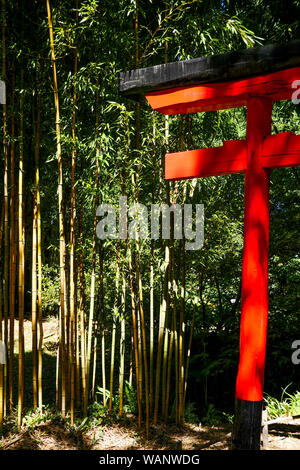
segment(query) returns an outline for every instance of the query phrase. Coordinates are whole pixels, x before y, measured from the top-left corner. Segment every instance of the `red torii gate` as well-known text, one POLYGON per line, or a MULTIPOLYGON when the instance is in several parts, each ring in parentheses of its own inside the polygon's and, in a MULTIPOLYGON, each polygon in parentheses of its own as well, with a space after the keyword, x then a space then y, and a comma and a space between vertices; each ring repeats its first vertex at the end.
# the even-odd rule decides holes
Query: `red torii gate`
POLYGON ((120 90, 126 93, 144 93, 152 109, 168 115, 191 113, 247 106, 247 131, 245 140, 226 141, 221 147, 203 149, 167 154, 165 158, 165 178, 169 180, 196 178, 240 172, 245 172, 244 250, 243 255, 240 342, 240 356, 236 387, 236 405, 233 438, 233 449, 260 449, 260 438, 268 312, 268 258, 269 236, 269 179, 271 169, 300 165, 300 136, 287 132, 271 135, 271 118, 273 101, 292 99, 293 83, 300 78, 299 40, 284 46, 269 46, 245 51, 235 60, 231 53, 205 58, 182 62, 181 73, 172 64, 144 69, 121 74, 120 90), (172 82, 172 67, 176 77, 175 85, 187 83, 185 86, 168 87, 172 82), (234 74, 234 80, 211 82, 220 76, 227 79, 234 74), (233 74, 224 66, 225 60, 229 66, 233 64, 233 74), (193 63, 189 71, 184 70, 188 62, 193 63), (260 75, 249 78, 250 71, 260 75), (195 66, 201 69, 197 76, 195 66), (261 74, 267 68, 272 72, 261 74), (216 70, 221 62, 221 72, 216 70), (208 83, 202 83, 204 75, 208 83), (216 67, 212 67, 214 57, 216 67))

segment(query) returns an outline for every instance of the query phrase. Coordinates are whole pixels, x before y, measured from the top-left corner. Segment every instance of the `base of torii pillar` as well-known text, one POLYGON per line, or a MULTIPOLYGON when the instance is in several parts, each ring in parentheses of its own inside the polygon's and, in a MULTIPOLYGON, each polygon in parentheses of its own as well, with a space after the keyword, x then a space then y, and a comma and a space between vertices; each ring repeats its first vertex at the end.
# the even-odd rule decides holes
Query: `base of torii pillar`
POLYGON ((261 434, 262 411, 263 405, 263 401, 250 401, 235 399, 235 417, 232 440, 232 446, 233 450, 260 450, 261 434))

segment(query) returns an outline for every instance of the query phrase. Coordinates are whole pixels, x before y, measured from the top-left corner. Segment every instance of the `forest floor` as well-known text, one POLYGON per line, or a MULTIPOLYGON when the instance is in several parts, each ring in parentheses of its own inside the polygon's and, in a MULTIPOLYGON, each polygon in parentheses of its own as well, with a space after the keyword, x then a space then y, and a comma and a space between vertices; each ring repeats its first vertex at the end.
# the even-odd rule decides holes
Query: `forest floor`
MULTIPOLYGON (((136 418, 129 417, 121 422, 95 427, 87 431, 75 432, 60 423, 54 423, 50 420, 37 425, 34 429, 25 429, 18 433, 10 433, 0 440, 0 449, 5 450, 114 450, 174 450, 178 449, 187 450, 230 450, 231 426, 227 425, 210 427, 204 426, 199 426, 187 423, 180 428, 163 424, 151 427, 149 439, 146 440, 144 433, 137 429, 136 418)), ((269 431, 269 436, 267 450, 300 450, 300 420, 294 420, 292 424, 280 423, 275 423, 269 431)))
MULTIPOLYGON (((138 430, 136 417, 129 414, 114 421, 110 419, 101 424, 88 427, 70 427, 66 420, 58 419, 56 414, 46 413, 43 419, 25 418, 25 422, 20 432, 16 432, 15 427, 7 422, 6 431, 0 439, 0 450, 21 450, 25 449, 38 450, 164 450, 178 449, 187 450, 230 450, 231 433, 232 425, 226 424, 215 426, 205 426, 188 423, 179 428, 171 424, 161 424, 151 427, 148 441, 143 430, 138 430)), ((267 450, 300 450, 300 419, 296 419, 286 422, 283 417, 282 422, 275 423, 270 426, 267 450)), ((44 324, 44 331, 45 347, 50 368, 55 369, 57 334, 57 326, 55 318, 49 318, 44 324)), ((25 321, 25 352, 29 355, 28 360, 30 360, 31 346, 31 321, 25 321)), ((53 389, 53 369, 45 374, 44 392, 53 389)), ((16 339, 18 334, 18 326, 16 321, 16 339)), ((31 378, 30 370, 27 380, 31 378)))

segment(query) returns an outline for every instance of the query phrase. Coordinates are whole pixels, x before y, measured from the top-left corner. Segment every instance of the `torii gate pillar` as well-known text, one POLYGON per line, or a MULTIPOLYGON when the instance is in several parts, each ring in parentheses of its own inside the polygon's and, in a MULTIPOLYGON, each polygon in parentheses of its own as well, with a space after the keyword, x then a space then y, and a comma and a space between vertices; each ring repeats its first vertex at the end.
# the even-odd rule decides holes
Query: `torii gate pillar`
POLYGON ((119 90, 128 95, 144 94, 152 108, 166 115, 201 112, 243 106, 247 106, 247 129, 246 140, 230 141, 219 147, 167 154, 165 164, 165 177, 169 180, 195 178, 239 172, 245 172, 244 250, 243 255, 240 342, 240 355, 236 386, 235 418, 232 442, 234 449, 260 450, 261 423, 268 313, 268 259, 269 237, 269 176, 272 168, 300 165, 300 136, 287 132, 271 136, 271 118, 273 101, 291 99, 294 82, 300 78, 300 40, 280 46, 267 46, 255 49, 157 66, 124 73, 120 75, 119 90))
POLYGON ((263 168, 262 146, 264 138, 271 133, 272 100, 260 97, 253 97, 248 100, 247 113, 247 167, 245 173, 244 243, 242 277, 242 299, 240 337, 240 357, 236 387, 236 404, 233 443, 234 448, 251 449, 260 449, 260 440, 265 356, 267 332, 268 310, 268 259, 269 237, 269 178, 270 170, 263 168))

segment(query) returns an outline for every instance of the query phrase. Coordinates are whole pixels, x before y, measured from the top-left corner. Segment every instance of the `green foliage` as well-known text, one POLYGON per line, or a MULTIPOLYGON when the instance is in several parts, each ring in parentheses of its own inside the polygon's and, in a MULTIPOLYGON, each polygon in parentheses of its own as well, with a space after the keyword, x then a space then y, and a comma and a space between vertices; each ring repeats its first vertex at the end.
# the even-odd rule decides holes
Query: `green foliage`
POLYGON ((126 411, 133 414, 137 414, 137 402, 136 391, 134 387, 127 381, 125 381, 125 390, 126 402, 125 407, 126 411))
POLYGON ((57 267, 51 266, 44 264, 42 274, 42 293, 43 307, 45 312, 49 315, 54 314, 58 312, 59 304, 59 298, 60 286, 59 273, 57 267))
POLYGON ((199 423, 199 418, 196 411, 196 407, 195 403, 189 402, 188 402, 185 407, 185 421, 191 423, 199 423))
POLYGON ((43 406, 42 410, 37 409, 31 410, 28 411, 25 416, 24 416, 22 425, 27 429, 25 430, 33 430, 39 425, 49 420, 56 421, 61 419, 61 418, 60 414, 55 412, 51 407, 47 406, 43 406))
POLYGON ((205 414, 202 419, 202 424, 208 426, 216 426, 220 425, 224 423, 231 423, 232 425, 233 420, 233 416, 227 413, 217 410, 213 404, 209 404, 205 414))
POLYGON ((300 392, 298 391, 292 394, 287 392, 288 385, 282 392, 281 398, 277 399, 265 393, 264 399, 266 406, 269 419, 274 419, 285 415, 292 416, 296 416, 300 415, 300 392))

